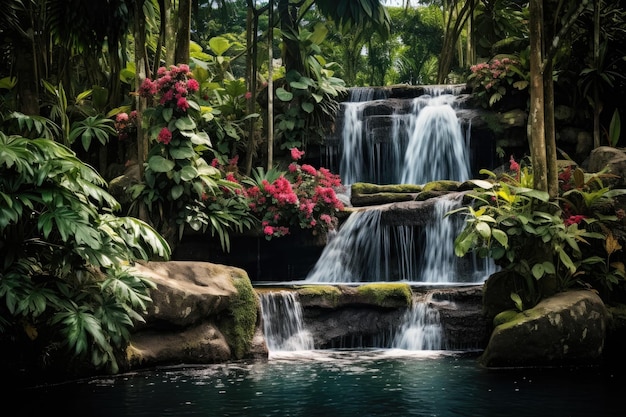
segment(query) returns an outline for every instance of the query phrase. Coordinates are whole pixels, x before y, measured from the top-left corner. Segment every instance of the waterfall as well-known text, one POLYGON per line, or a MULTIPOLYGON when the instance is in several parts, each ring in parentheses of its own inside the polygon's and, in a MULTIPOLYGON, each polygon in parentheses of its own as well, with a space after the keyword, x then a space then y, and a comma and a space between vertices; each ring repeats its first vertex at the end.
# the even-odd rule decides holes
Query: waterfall
POLYGON ((461 207, 461 196, 457 195, 452 198, 441 198, 437 200, 433 212, 433 220, 424 227, 423 238, 424 243, 420 259, 421 282, 442 283, 458 282, 481 283, 497 269, 491 258, 481 259, 474 254, 469 255, 464 259, 457 257, 454 252, 454 239, 462 229, 464 222, 462 216, 453 216, 445 217, 446 213, 457 208, 461 207))
POLYGON ((414 227, 408 226, 384 226, 380 224, 381 211, 374 209, 353 212, 336 234, 325 247, 319 259, 304 281, 310 282, 341 283, 373 282, 380 281, 417 281, 417 251, 414 227))
POLYGON ((352 89, 349 101, 341 104, 343 111, 343 122, 339 146, 340 150, 339 173, 344 185, 350 185, 356 182, 366 182, 378 184, 422 184, 435 180, 452 180, 463 181, 469 178, 471 174, 469 155, 469 130, 464 133, 456 114, 456 97, 461 92, 461 87, 432 86, 425 89, 426 94, 411 100, 408 112, 407 107, 373 92, 371 88, 352 89), (377 111, 376 106, 383 108, 383 114, 371 114, 377 111))
POLYGON ((441 350, 445 349, 444 334, 438 310, 429 306, 430 295, 424 300, 414 300, 411 308, 409 308, 405 314, 403 323, 393 339, 392 348, 415 351, 418 350, 441 350))
POLYGON ((375 271, 387 270, 383 256, 384 251, 380 240, 380 210, 368 210, 352 213, 336 234, 325 247, 316 264, 306 277, 305 281, 316 282, 334 283, 361 282, 371 280, 365 275, 375 271))
POLYGON ((262 317, 263 321, 263 328, 269 352, 284 351, 293 351, 310 350, 314 348, 314 344, 313 339, 309 332, 305 330, 303 319, 303 310, 298 298, 297 293, 288 291, 270 291, 260 295, 262 317))
POLYGON ((416 117, 411 119, 408 130, 410 135, 406 149, 401 180, 402 184, 422 184, 435 180, 449 180, 464 181, 470 178, 470 173, 468 145, 457 118, 456 113, 452 106, 455 96, 448 94, 444 94, 433 97, 421 97, 414 99, 413 106, 416 117))

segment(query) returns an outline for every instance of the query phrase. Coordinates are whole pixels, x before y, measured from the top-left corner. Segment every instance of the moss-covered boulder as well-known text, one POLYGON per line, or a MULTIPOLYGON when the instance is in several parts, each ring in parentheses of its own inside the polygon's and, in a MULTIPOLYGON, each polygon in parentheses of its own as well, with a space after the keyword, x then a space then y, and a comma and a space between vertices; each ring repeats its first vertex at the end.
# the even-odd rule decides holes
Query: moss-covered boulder
POLYGON ((413 201, 415 197, 422 189, 421 185, 403 184, 381 185, 366 183, 356 183, 351 185, 351 204, 355 207, 359 207, 392 203, 406 201, 413 201))
POLYGON ((572 366, 598 364, 602 357, 605 341, 607 313, 605 305, 596 293, 588 290, 577 290, 560 293, 543 300, 534 307, 507 318, 504 322, 496 327, 492 333, 487 347, 480 358, 480 363, 489 368, 511 367, 572 366))
POLYGON ((371 304, 383 307, 391 308, 406 307, 410 307, 412 303, 412 292, 410 286, 405 283, 373 283, 358 286, 356 293, 360 302, 364 304, 371 304))
POLYGON ((131 336, 130 344, 126 352, 126 363, 122 366, 129 370, 150 366, 187 363, 216 363, 248 357, 263 358, 269 355, 260 328, 260 308, 257 296, 245 271, 239 268, 203 262, 172 261, 168 262, 151 262, 134 265, 135 273, 150 279, 156 286, 151 291, 152 301, 145 316, 145 322, 138 326, 131 336))

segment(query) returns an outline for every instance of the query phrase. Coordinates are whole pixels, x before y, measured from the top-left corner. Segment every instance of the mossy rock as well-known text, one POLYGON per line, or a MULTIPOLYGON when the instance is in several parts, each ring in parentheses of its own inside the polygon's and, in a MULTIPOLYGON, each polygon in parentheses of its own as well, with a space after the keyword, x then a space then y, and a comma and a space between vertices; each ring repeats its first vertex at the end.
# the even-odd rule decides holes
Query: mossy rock
POLYGON ((259 307, 259 299, 247 275, 232 275, 233 283, 237 291, 237 295, 233 297, 230 304, 224 315, 219 318, 219 327, 227 341, 234 359, 242 359, 250 350, 258 317, 259 307))
POLYGON ((430 190, 432 191, 425 191, 418 193, 415 197, 415 201, 425 201, 434 198, 440 197, 449 193, 445 191, 434 191, 430 190))
POLYGON ((365 284, 358 287, 356 292, 362 302, 375 305, 382 307, 396 308, 403 307, 410 307, 412 303, 412 292, 410 286, 404 283, 375 283, 371 284, 365 284))
POLYGON ((316 306, 326 308, 334 308, 338 306, 342 295, 342 291, 338 287, 329 285, 313 285, 309 286, 298 287, 297 291, 300 301, 303 306, 316 306))
POLYGON ((375 194, 382 193, 417 193, 423 190, 421 185, 405 184, 377 185, 379 184, 364 183, 360 182, 352 184, 351 189, 351 195, 375 194))
POLYGON ((407 201, 413 201, 415 197, 415 194, 392 193, 378 193, 374 194, 369 194, 351 195, 351 204, 356 207, 376 205, 384 204, 407 201))
POLYGON ((422 187, 422 192, 439 191, 445 191, 449 192, 454 191, 458 191, 459 187, 460 187, 461 183, 457 181, 447 180, 437 180, 439 181, 434 181, 424 184, 423 189, 422 187))

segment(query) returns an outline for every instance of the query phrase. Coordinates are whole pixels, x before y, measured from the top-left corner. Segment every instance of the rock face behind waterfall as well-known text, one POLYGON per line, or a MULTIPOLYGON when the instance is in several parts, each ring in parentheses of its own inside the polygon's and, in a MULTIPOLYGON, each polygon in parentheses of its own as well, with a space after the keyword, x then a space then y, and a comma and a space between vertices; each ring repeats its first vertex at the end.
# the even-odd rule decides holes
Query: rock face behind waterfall
POLYGON ((592 291, 584 290, 578 290, 559 293, 542 301, 533 308, 517 314, 513 319, 496 327, 480 360, 487 367, 521 367, 577 365, 589 365, 598 364, 602 356, 605 340, 607 311, 600 297, 592 291))

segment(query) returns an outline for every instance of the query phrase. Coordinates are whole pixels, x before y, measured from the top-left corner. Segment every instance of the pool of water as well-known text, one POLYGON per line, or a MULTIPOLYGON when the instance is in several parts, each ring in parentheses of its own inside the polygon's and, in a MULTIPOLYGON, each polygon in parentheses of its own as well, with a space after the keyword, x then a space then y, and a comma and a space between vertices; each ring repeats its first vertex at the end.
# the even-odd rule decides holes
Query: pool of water
POLYGON ((91 417, 222 416, 360 417, 373 416, 395 417, 418 416, 504 416, 508 417, 549 416, 624 416, 624 375, 601 369, 567 369, 499 371, 486 370, 477 364, 476 354, 444 351, 407 351, 388 349, 384 350, 352 350, 306 351, 271 354, 268 362, 236 363, 156 369, 148 371, 28 389, 12 415, 5 401, 2 416, 50 415, 91 417))

